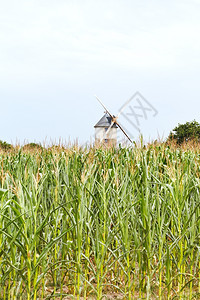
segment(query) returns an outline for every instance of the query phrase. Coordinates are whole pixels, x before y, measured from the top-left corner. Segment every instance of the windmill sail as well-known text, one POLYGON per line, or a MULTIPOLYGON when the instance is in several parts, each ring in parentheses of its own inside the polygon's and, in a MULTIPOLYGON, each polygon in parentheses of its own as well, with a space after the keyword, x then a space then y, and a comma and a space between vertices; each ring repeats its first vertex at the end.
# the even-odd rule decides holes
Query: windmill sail
POLYGON ((112 114, 111 114, 102 102, 97 96, 95 96, 99 102, 103 107, 108 114, 109 114, 111 118, 113 118, 112 114))
POLYGON ((109 133, 113 127, 117 128, 118 126, 120 129, 123 133, 128 139, 132 144, 132 141, 128 135, 122 127, 117 121, 118 118, 120 114, 121 114, 125 107, 128 103, 128 100, 119 112, 118 116, 116 117, 110 113, 106 107, 102 102, 97 96, 95 96, 100 104, 101 104, 103 108, 104 108, 106 113, 98 123, 94 126, 95 128, 100 127, 106 128, 105 129, 105 131, 102 136, 100 140, 100 142, 105 141, 108 139, 109 139, 109 133), (109 126, 108 124, 109 121, 109 126))

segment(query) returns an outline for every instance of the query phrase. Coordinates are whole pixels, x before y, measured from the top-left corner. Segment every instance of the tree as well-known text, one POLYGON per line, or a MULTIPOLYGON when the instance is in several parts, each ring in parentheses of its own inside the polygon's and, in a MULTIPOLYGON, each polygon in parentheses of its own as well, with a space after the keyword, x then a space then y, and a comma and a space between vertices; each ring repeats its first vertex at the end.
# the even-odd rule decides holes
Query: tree
POLYGON ((188 141, 194 140, 195 141, 200 141, 200 125, 197 121, 193 120, 195 121, 187 122, 184 124, 178 124, 178 126, 174 128, 172 132, 171 131, 168 140, 176 140, 177 144, 182 144, 185 140, 186 142, 188 141))
POLYGON ((8 151, 12 149, 14 147, 12 145, 4 141, 1 141, 0 139, 0 149, 6 151, 8 151))
POLYGON ((31 142, 33 143, 29 143, 23 146, 22 149, 25 150, 41 150, 44 148, 39 144, 35 143, 31 142))

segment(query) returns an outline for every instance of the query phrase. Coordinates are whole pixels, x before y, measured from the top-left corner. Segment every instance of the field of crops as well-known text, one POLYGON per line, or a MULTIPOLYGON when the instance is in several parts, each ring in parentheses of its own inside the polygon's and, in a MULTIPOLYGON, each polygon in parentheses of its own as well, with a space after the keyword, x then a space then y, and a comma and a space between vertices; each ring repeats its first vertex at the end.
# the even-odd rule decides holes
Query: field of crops
POLYGON ((193 149, 180 149, 167 146, 163 144, 144 147, 109 149, 100 149, 55 148, 33 151, 12 150, 8 153, 1 152, 0 157, 0 277, 0 299, 143 299, 200 299, 200 152, 198 147, 193 149))

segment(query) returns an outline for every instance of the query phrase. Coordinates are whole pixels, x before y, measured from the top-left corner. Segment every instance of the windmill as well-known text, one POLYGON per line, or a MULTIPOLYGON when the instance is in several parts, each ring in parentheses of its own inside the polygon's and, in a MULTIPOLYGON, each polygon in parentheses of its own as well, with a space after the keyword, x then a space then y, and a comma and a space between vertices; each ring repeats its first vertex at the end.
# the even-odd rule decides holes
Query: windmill
POLYGON ((118 127, 132 144, 132 141, 128 135, 118 122, 117 120, 124 109, 128 102, 122 107, 117 116, 111 114, 109 111, 102 102, 97 96, 95 96, 99 102, 103 107, 105 109, 105 113, 104 115, 94 127, 95 129, 95 139, 96 143, 102 143, 102 142, 109 145, 115 145, 116 147, 117 141, 117 129, 118 127))

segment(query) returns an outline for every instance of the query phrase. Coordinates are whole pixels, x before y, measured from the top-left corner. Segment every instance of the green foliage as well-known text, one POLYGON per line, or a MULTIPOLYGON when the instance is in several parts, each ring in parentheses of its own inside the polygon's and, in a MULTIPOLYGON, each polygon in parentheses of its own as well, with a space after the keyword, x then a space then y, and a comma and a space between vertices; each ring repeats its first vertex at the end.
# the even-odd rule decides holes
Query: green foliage
POLYGON ((0 149, 6 151, 10 150, 14 147, 12 145, 4 141, 4 142, 0 140, 0 149))
POLYGON ((29 143, 23 146, 22 149, 25 150, 42 150, 43 147, 39 144, 35 143, 31 142, 33 143, 29 143))
POLYGON ((117 299, 199 299, 200 285, 200 247, 200 204, 199 200, 200 186, 200 149, 184 151, 160 145, 154 145, 145 149, 141 148, 102 149, 76 150, 75 148, 57 151, 46 150, 41 152, 17 152, 0 154, 1 175, 0 180, 0 299, 97 299, 117 299))
POLYGON ((195 121, 189 122, 184 123, 186 124, 178 124, 178 126, 174 128, 172 132, 171 131, 168 139, 171 140, 173 139, 174 140, 179 144, 181 144, 185 141, 186 142, 193 140, 195 141, 199 141, 200 139, 200 124, 194 120, 195 121))

